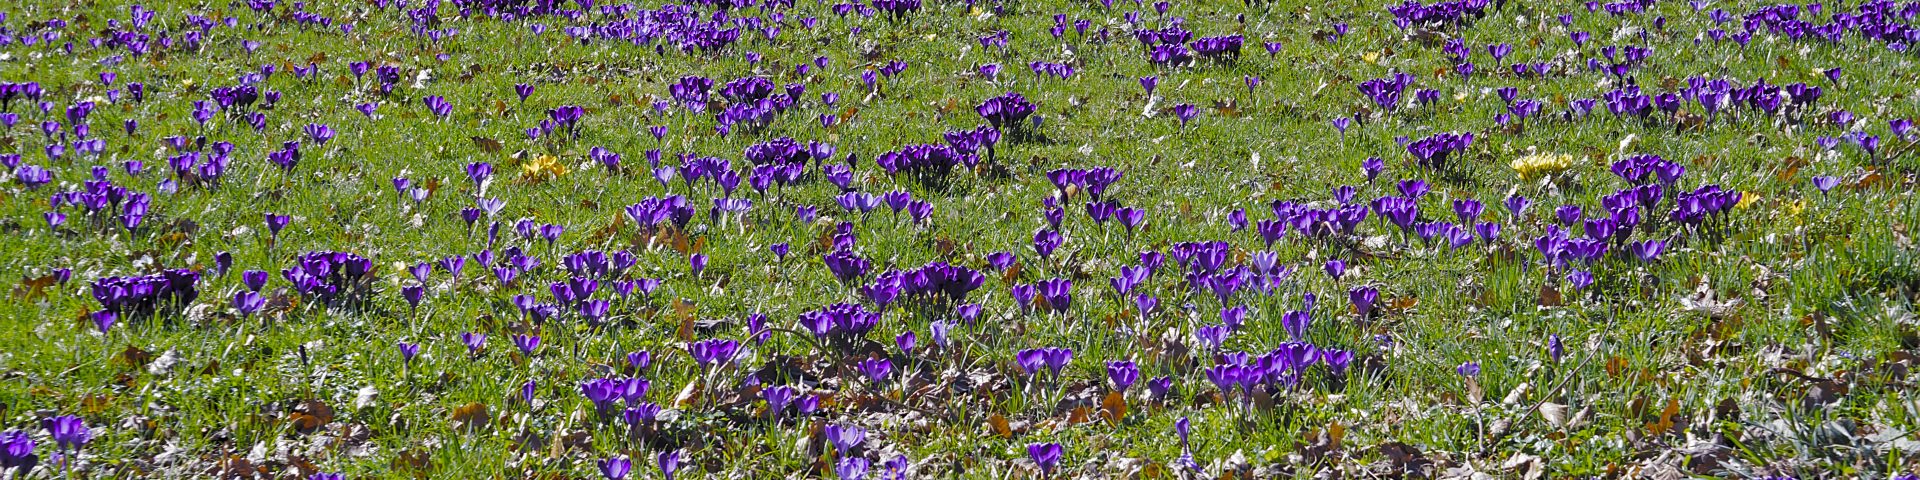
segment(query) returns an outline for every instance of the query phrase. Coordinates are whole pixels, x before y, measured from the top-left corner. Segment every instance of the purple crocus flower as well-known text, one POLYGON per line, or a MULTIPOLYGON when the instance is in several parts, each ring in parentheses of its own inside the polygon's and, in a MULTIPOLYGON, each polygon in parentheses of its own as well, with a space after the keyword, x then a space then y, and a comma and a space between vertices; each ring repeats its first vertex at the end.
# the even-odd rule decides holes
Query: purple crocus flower
POLYGON ((1186 104, 1182 103, 1173 107, 1173 110, 1180 123, 1183 130, 1188 123, 1199 114, 1198 108, 1191 104, 1186 104))
POLYGON ((1031 376, 1036 375, 1040 369, 1045 366, 1046 359, 1045 357, 1047 349, 1043 348, 1021 350, 1016 353, 1016 362, 1026 375, 1031 376))
POLYGON ((930 339, 935 349, 946 349, 950 344, 949 333, 952 326, 950 322, 942 320, 937 320, 929 323, 929 331, 930 339))
POLYGON ((1420 200, 1430 189, 1429 185, 1423 179, 1408 179, 1398 182, 1397 187, 1403 198, 1416 201, 1420 200))
POLYGON ((1173 378, 1170 376, 1161 376, 1150 380, 1147 382, 1149 397, 1157 401, 1165 399, 1173 390, 1173 378))
POLYGON ((1340 280, 1344 273, 1347 267, 1346 263, 1338 259, 1331 259, 1324 263, 1324 271, 1334 280, 1340 280))
POLYGON ((1374 303, 1377 301, 1379 293, 1377 288, 1370 286, 1359 287, 1349 290, 1349 299, 1355 311, 1360 317, 1365 318, 1369 317, 1373 310, 1374 303))
POLYGON ((1572 285, 1575 290, 1584 290, 1594 282, 1594 276, 1588 271, 1581 270, 1569 273, 1566 277, 1567 281, 1572 285))
POLYGON ((98 331, 104 336, 114 324, 118 315, 114 312, 109 310, 98 310, 90 314, 90 318, 95 325, 98 331))
POLYGON ((711 366, 724 365, 732 362, 739 349, 739 342, 728 339, 709 339, 690 343, 687 348, 689 352, 695 360, 703 369, 711 366))
POLYGON ((823 432, 830 442, 842 456, 850 455, 853 449, 858 447, 864 441, 866 432, 863 428, 851 425, 830 424, 824 427, 823 432))
POLYGON ((1461 225, 1469 225, 1477 221, 1484 209, 1483 203, 1473 199, 1457 199, 1452 202, 1453 209, 1460 221, 1461 225))
POLYGON ((684 458, 684 455, 681 450, 676 449, 659 453, 657 459, 658 466, 666 480, 673 480, 675 474, 678 470, 684 458))
POLYGON ((1033 240, 1033 247, 1035 251, 1041 258, 1045 259, 1050 258, 1051 253, 1063 243, 1064 239, 1058 232, 1048 229, 1041 229, 1035 233, 1033 240))
POLYGON ((1240 378, 1243 373, 1242 366, 1230 363, 1217 365, 1205 369, 1204 373, 1209 381, 1218 389, 1223 397, 1229 396, 1235 387, 1240 384, 1240 378))
POLYGON ((1249 308, 1243 305, 1226 308, 1221 310, 1220 317, 1224 325, 1230 330, 1237 331, 1243 323, 1249 308))
POLYGON ((794 399, 797 395, 797 391, 793 387, 783 385, 763 389, 761 392, 763 399, 767 402, 769 415, 773 420, 778 421, 780 415, 788 406, 792 404, 794 399))
POLYGON ((308 124, 305 128, 305 132, 315 145, 323 145, 335 137, 335 133, 329 126, 322 124, 308 124))
POLYGON ((1527 198, 1517 194, 1512 194, 1502 203, 1517 221, 1523 215, 1532 202, 1527 198))
POLYGON ((629 366, 636 371, 643 370, 649 367, 651 363, 652 357, 650 352, 645 350, 639 350, 627 354, 627 358, 629 362, 629 366))
POLYGON ((1040 291, 1040 297, 1047 301, 1049 307, 1056 313, 1066 313, 1070 308, 1072 300, 1071 289, 1073 284, 1070 280, 1061 278, 1040 281, 1037 285, 1040 291))
POLYGON ((978 71, 980 76, 989 80, 997 79, 998 75, 1001 70, 1001 66, 996 63, 989 63, 978 66, 978 71))
POLYGON ((267 298, 252 290, 244 290, 244 292, 234 292, 234 311, 238 311, 243 320, 251 316, 257 311, 267 304, 267 298))
POLYGON ((1070 362, 1074 352, 1070 349, 1058 347, 1049 347, 1042 350, 1042 357, 1047 367, 1056 378, 1060 376, 1062 369, 1070 362))
POLYGON ((1333 349, 1325 349, 1320 351, 1320 361, 1328 366, 1330 372, 1336 375, 1344 375, 1352 360, 1353 353, 1347 350, 1333 349))
POLYGON ((541 337, 533 335, 515 334, 512 338, 514 345, 521 351, 524 356, 531 356, 541 343, 541 337))
POLYGON ((276 238, 282 229, 286 227, 291 221, 291 217, 287 215, 279 215, 268 213, 265 216, 265 221, 270 233, 271 238, 276 238))
POLYGON ((1915 130, 1915 124, 1911 119, 1902 119, 1889 120, 1889 129, 1895 138, 1906 140, 1910 140, 1912 134, 1915 130))
POLYGON ((582 395, 594 404, 596 411, 605 414, 611 410, 614 401, 620 398, 625 383, 616 379, 604 378, 595 378, 582 382, 580 388, 582 395))
POLYGON ((1197 327, 1194 334, 1197 340, 1209 350, 1217 350, 1222 346, 1231 329, 1224 325, 1207 325, 1197 327))
POLYGON ((1140 371, 1136 363, 1131 361, 1109 361, 1106 366, 1109 379, 1117 391, 1124 392, 1139 379, 1140 371))
POLYGON ((1856 142, 1862 150, 1864 150, 1870 158, 1875 155, 1880 144, 1880 137, 1875 135, 1860 135, 1856 137, 1856 142))
POLYGON ((978 318, 982 310, 982 305, 975 303, 971 304, 963 304, 955 307, 955 315, 968 325, 972 325, 974 321, 978 318))
POLYGON ((397 346, 403 360, 403 365, 409 365, 419 353, 420 345, 416 343, 398 342, 397 346))
POLYGON ((257 292, 263 288, 269 277, 267 272, 259 270, 248 270, 241 273, 242 280, 242 284, 252 291, 257 292))
POLYGON ((452 113, 453 105, 442 96, 435 95, 426 97, 423 102, 434 116, 444 119, 452 113))
POLYGON ((1377 177, 1385 168, 1385 161, 1376 157, 1370 157, 1362 162, 1362 169, 1366 176, 1369 183, 1373 182, 1377 177))
POLYGON ((1563 205, 1555 210, 1556 219, 1563 225, 1571 225, 1580 221, 1583 217, 1583 213, 1581 207, 1574 205, 1563 205))
POLYGON ((1309 312, 1305 311, 1289 311, 1282 315, 1282 324, 1283 328, 1289 335, 1293 341, 1304 341, 1305 338, 1311 325, 1311 317, 1309 312))
POLYGON ((1456 367, 1456 371, 1459 375, 1470 378, 1479 376, 1481 372, 1481 367, 1479 363, 1474 361, 1468 361, 1456 367))
POLYGON ((870 461, 864 458, 856 457, 843 457, 835 464, 835 472, 840 480, 865 480, 870 466, 870 461))
POLYGON ((477 356, 480 350, 484 348, 487 336, 483 333, 469 332, 464 332, 459 335, 459 339, 464 346, 469 350, 470 355, 477 356))
POLYGON ((1835 176, 1816 176, 1811 179, 1814 186, 1824 195, 1834 188, 1840 183, 1840 179, 1835 176))
POLYGON ((1498 240, 1502 224, 1490 222, 1483 222, 1475 225, 1475 231, 1484 242, 1491 243, 1498 240))
POLYGON ((914 332, 908 331, 900 334, 895 338, 896 346, 901 350, 904 355, 911 355, 917 343, 917 338, 914 332))
POLYGON ((65 451, 75 451, 89 443, 94 435, 81 417, 70 415, 47 418, 42 421, 42 426, 56 443, 59 449, 65 451))
POLYGON ((1658 258, 1665 250, 1667 242, 1658 240, 1648 240, 1640 242, 1636 242, 1628 244, 1629 249, 1641 262, 1652 262, 1658 258))
POLYGON ((1057 443, 1031 443, 1027 445, 1027 450, 1032 461, 1041 469, 1043 476, 1050 476, 1059 464, 1063 456, 1064 450, 1063 446, 1057 443))
POLYGON ((625 480, 631 469, 631 461, 627 458, 623 456, 617 456, 599 461, 597 465, 604 478, 608 480, 625 480))
POLYGON ((892 367, 891 362, 884 358, 870 358, 856 363, 856 369, 861 372, 875 385, 885 383, 891 375, 892 367))
POLYGON ((418 285, 413 285, 400 288, 403 297, 409 304, 412 309, 417 311, 418 306, 424 297, 425 290, 424 286, 418 285))

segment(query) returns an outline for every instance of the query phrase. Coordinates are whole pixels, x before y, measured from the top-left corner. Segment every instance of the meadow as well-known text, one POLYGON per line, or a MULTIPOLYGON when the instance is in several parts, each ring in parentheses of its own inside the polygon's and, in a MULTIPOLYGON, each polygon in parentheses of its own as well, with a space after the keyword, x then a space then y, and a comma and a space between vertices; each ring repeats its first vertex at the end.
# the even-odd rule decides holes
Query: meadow
POLYGON ((1445 1, 733 0, 366 0, 357 2, 30 0, 0 6, 0 476, 23 478, 680 478, 1462 478, 1920 478, 1920 317, 1916 317, 1920 90, 1920 4, 1884 0, 1769 4, 1705 0, 1445 1))

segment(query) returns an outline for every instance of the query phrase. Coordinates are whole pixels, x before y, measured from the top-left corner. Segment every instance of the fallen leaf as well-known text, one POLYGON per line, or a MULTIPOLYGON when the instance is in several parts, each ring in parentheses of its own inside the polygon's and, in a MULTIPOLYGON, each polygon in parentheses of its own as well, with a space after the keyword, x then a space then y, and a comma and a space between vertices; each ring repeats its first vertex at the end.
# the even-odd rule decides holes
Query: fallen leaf
POLYGON ((1651 435, 1656 436, 1663 435, 1674 427, 1674 416, 1678 414, 1679 404, 1677 400, 1670 398, 1666 406, 1660 414, 1658 420, 1648 423, 1646 428, 1651 435))
POLYGON ((1624 373, 1627 367, 1627 360, 1619 356, 1614 356, 1609 358, 1605 366, 1605 370, 1610 377, 1618 378, 1624 373))
POLYGON ((503 149, 503 145, 500 141, 490 138, 477 136, 473 136, 469 138, 477 147, 485 153, 498 153, 503 149))
POLYGON ((319 400, 308 400, 300 403, 296 408, 294 412, 289 414, 288 419, 297 433, 310 434, 318 431, 334 418, 334 413, 331 407, 319 400))
POLYGON ((127 364, 136 368, 144 367, 152 360, 153 356, 151 352, 144 350, 132 345, 128 345, 119 355, 119 359, 127 364))
POLYGON ((1519 403, 1525 399, 1526 395, 1530 392, 1531 386, 1530 382, 1522 382, 1509 392, 1509 394, 1503 399, 1502 403, 1511 405, 1519 403))
POLYGON ((472 432, 476 432, 485 428, 490 421, 488 407, 482 403, 475 402, 454 409, 450 418, 455 429, 472 432))
POLYGON ((1127 413, 1127 403, 1123 396, 1120 392, 1117 391, 1108 393, 1101 403, 1101 413, 1103 417, 1107 418, 1110 424, 1117 425, 1123 420, 1127 413))
POLYGON ((697 401, 700 396, 700 391, 699 387, 703 383, 698 381, 689 382, 674 398, 673 403, 676 407, 687 407, 692 405, 697 401))
POLYGON ((1539 298, 1538 305, 1544 307, 1556 307, 1563 306, 1564 303, 1561 292, 1549 285, 1542 285, 1539 292, 1539 298))
POLYGON ((990 433, 1000 436, 1002 438, 1011 438, 1013 433, 1007 419, 1003 416, 999 414, 993 414, 987 418, 985 423, 990 433))
POLYGON ((1522 480, 1536 480, 1544 476, 1546 469, 1542 457, 1519 452, 1517 452, 1500 466, 1504 470, 1520 472, 1522 480))
POLYGON ((1557 429, 1563 428, 1568 424, 1567 411, 1567 407, 1558 403, 1548 402, 1543 402, 1539 408, 1539 412, 1543 419, 1550 425, 1557 429))
POLYGON ((690 300, 682 299, 673 304, 673 315, 676 320, 676 338, 682 341, 690 342, 694 340, 696 332, 697 309, 695 304, 690 300))
POLYGON ((51 274, 36 278, 23 277, 20 283, 13 291, 14 298, 18 300, 27 301, 46 298, 45 289, 57 282, 56 276, 51 274))

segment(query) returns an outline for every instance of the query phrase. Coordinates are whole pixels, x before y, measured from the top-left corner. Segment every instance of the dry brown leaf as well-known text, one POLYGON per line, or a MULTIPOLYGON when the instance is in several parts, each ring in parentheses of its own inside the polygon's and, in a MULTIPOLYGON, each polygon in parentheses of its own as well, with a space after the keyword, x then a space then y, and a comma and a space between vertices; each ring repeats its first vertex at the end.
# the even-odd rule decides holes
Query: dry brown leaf
POLYGON ((1075 408, 1070 411, 1067 420, 1067 425, 1075 425, 1087 423, 1092 421, 1093 417, 1092 409, 1086 406, 1081 406, 1075 408))
POLYGON ((1108 393, 1101 403, 1101 414, 1108 420, 1110 424, 1117 425, 1123 420, 1127 413, 1127 403, 1121 392, 1116 391, 1108 393))
POLYGON ((700 398, 700 386, 703 383, 699 381, 689 382, 674 398, 673 403, 676 407, 684 408, 692 405, 700 398))
POLYGON ((485 153, 498 153, 503 149, 503 145, 500 141, 490 138, 477 136, 473 136, 469 138, 475 145, 485 153))
POLYGON ((482 403, 476 402, 454 409, 450 418, 455 429, 476 432, 485 428, 490 421, 488 407, 482 403))
POLYGON ((1610 377, 1618 378, 1625 372, 1628 366, 1625 358, 1618 356, 1614 356, 1609 358, 1605 366, 1606 371, 1610 377))
POLYGON ((1663 435, 1674 427, 1674 416, 1678 414, 1679 404, 1677 400, 1670 398, 1666 406, 1661 412, 1657 421, 1648 423, 1646 428, 1651 435, 1656 436, 1663 435))
POLYGON ((1539 293, 1539 305, 1545 307, 1554 307, 1563 306, 1564 303, 1561 292, 1549 285, 1542 284, 1539 293))
POLYGON ((696 333, 697 307, 691 300, 682 299, 673 305, 673 315, 676 320, 676 336, 679 340, 690 342, 694 340, 696 333))
POLYGON ((1011 438, 1013 433, 1007 419, 1003 416, 999 414, 993 414, 987 418, 985 423, 990 433, 1005 438, 1011 438))
POLYGON ((120 360, 136 368, 144 368, 154 357, 153 353, 129 344, 118 356, 120 360))
POLYGON ((47 297, 45 289, 57 282, 56 275, 50 274, 37 278, 23 277, 19 285, 14 289, 13 293, 14 299, 25 301, 30 301, 47 297))

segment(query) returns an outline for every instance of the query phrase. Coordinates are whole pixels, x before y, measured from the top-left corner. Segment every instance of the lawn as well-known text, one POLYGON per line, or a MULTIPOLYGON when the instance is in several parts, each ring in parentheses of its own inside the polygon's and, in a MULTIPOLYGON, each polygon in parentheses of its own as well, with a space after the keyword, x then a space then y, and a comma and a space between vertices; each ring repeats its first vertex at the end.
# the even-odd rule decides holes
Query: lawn
POLYGON ((1737 2, 1137 2, 1038 0, 799 2, 793 0, 224 2, 24 1, 0 10, 0 474, 40 478, 1328 478, 1913 478, 1920 473, 1920 318, 1916 318, 1920 89, 1920 3, 1745 4, 1737 2))

